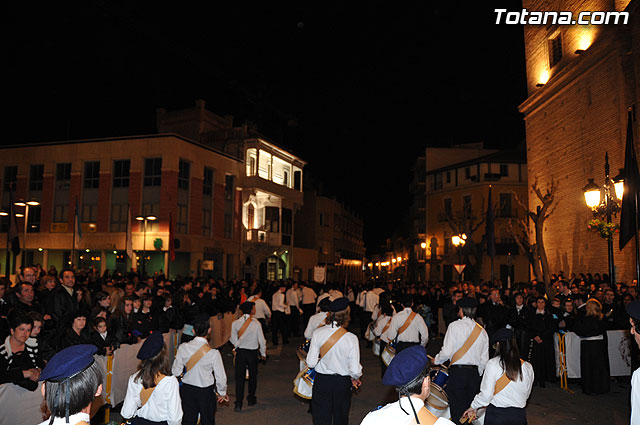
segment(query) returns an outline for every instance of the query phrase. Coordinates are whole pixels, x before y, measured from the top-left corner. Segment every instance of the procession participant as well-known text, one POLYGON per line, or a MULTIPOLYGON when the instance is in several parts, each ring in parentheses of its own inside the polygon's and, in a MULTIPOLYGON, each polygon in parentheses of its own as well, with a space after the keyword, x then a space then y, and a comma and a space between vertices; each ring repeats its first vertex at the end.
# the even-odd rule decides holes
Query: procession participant
MULTIPOLYGON (((375 337, 380 339, 380 354, 384 350, 386 346, 390 341, 388 333, 391 323, 392 318, 394 313, 393 308, 390 302, 385 302, 380 305, 381 310, 381 314, 376 322, 373 332, 375 337)), ((387 367, 380 356, 381 372, 381 376, 384 376, 387 367)))
POLYGON ((496 356, 487 362, 480 387, 480 391, 473 400, 470 408, 466 410, 463 416, 474 418, 477 414, 477 409, 487 406, 484 421, 485 425, 527 425, 525 407, 532 388, 534 377, 534 372, 531 364, 520 359, 520 355, 514 333, 511 329, 503 328, 495 332, 491 340, 492 345, 496 346, 496 356))
POLYGON ((145 339, 136 357, 141 361, 135 373, 130 376, 124 401, 120 413, 123 418, 132 418, 131 425, 180 425, 183 415, 179 391, 179 384, 177 378, 171 375, 171 365, 161 332, 155 332, 145 339))
POLYGON ((419 424, 424 425, 448 425, 454 423, 445 418, 437 418, 425 408, 425 403, 430 393, 429 362, 426 350, 423 346, 411 346, 395 356, 386 371, 382 380, 382 384, 394 386, 399 395, 399 400, 371 412, 362 420, 361 425, 384 425, 388 424, 401 425, 419 424))
MULTIPOLYGON (((640 425, 640 367, 633 372, 631 382, 632 389, 631 392, 631 412, 630 425, 640 425)), ((630 332, 634 339, 635 344, 640 348, 640 300, 635 300, 626 305, 626 311, 629 316, 630 328, 630 332)))
POLYGON ((327 298, 324 298, 319 304, 320 312, 315 314, 310 317, 308 324, 304 332, 304 337, 308 340, 310 340, 314 332, 318 327, 323 326, 326 322, 331 301, 327 298))
POLYGON ((274 345, 278 345, 278 332, 282 333, 282 344, 288 344, 288 340, 289 332, 288 333, 287 311, 290 312, 290 308, 287 303, 285 294, 286 286, 284 282, 280 282, 278 289, 272 296, 272 321, 271 325, 272 329, 272 341, 274 345))
POLYGON ((398 343, 396 349, 396 354, 413 345, 419 345, 426 346, 429 338, 428 329, 422 317, 416 313, 412 311, 413 297, 407 294, 399 298, 399 303, 403 306, 403 310, 395 314, 391 320, 391 324, 388 331, 388 338, 390 342, 397 338, 398 343))
POLYGON ((99 365, 93 359, 97 349, 94 345, 84 344, 69 347, 55 354, 48 363, 41 374, 39 380, 45 382, 42 386, 42 394, 51 417, 39 425, 89 425, 91 406, 94 398, 100 396, 102 391, 103 374, 99 365))
POLYGON ((317 328, 312 335, 310 347, 306 360, 308 366, 316 370, 311 403, 313 425, 337 425, 348 424, 349 409, 351 404, 352 388, 358 388, 361 384, 362 367, 360 363, 360 357, 359 342, 357 336, 347 331, 350 319, 349 302, 347 298, 341 297, 332 302, 329 307, 329 316, 326 321, 327 325, 317 328))
POLYGON ((302 314, 302 310, 300 305, 301 301, 301 293, 297 282, 293 282, 290 287, 285 293, 287 305, 290 307, 290 313, 287 318, 288 322, 288 328, 291 335, 295 337, 300 335, 300 318, 302 314))
POLYGON ((257 287, 253 290, 253 294, 247 300, 255 303, 256 312, 255 317, 260 323, 262 327, 263 334, 266 334, 268 329, 267 324, 267 320, 271 319, 271 310, 267 304, 262 297, 262 288, 257 287))
POLYGON ((247 301, 239 306, 243 315, 232 323, 230 341, 234 347, 235 357, 235 368, 236 398, 234 411, 238 412, 242 409, 246 372, 247 368, 249 371, 249 377, 247 403, 250 407, 257 403, 256 393, 257 385, 258 363, 258 357, 266 360, 266 343, 260 323, 253 318, 255 311, 255 303, 247 301))
POLYGON ((302 281, 302 295, 301 299, 303 314, 303 326, 307 326, 310 318, 315 312, 315 308, 317 296, 310 283, 302 281))
POLYGON ((465 297, 457 302, 459 319, 449 324, 444 338, 442 347, 434 360, 434 364, 439 365, 450 359, 449 372, 449 378, 447 384, 447 392, 451 414, 454 422, 459 425, 461 416, 470 405, 474 397, 479 391, 481 381, 480 377, 488 360, 489 340, 486 332, 475 320, 478 302, 475 298, 465 297))
POLYGON ((200 424, 205 425, 214 425, 217 403, 228 402, 227 389, 227 381, 222 358, 218 350, 211 348, 206 338, 210 330, 209 316, 203 314, 196 318, 193 327, 195 338, 190 341, 179 346, 172 368, 173 376, 179 376, 184 373, 180 390, 180 397, 182 402, 183 414, 182 425, 196 425, 200 415, 200 424))

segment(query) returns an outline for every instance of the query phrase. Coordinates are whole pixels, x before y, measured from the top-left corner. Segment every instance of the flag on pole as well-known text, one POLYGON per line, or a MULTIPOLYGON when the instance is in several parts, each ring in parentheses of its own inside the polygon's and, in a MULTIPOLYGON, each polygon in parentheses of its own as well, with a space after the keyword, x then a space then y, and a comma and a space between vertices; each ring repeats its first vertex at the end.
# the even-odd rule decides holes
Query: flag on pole
POLYGON ((495 237, 495 223, 495 215, 492 203, 492 188, 490 184, 489 188, 488 203, 486 215, 485 229, 486 231, 485 236, 487 244, 487 255, 493 258, 496 254, 495 237))
POLYGON ((79 215, 79 206, 77 197, 76 196, 75 203, 75 216, 74 220, 75 232, 77 236, 77 238, 75 238, 75 244, 74 248, 78 250, 81 244, 82 236, 81 223, 79 215))
POLYGON ((631 109, 628 113, 628 120, 624 167, 624 180, 625 192, 622 201, 622 206, 620 224, 619 249, 622 250, 627 243, 635 236, 638 231, 637 224, 637 217, 640 212, 636 208, 635 196, 640 197, 640 174, 638 168, 638 164, 633 145, 633 135, 632 112, 631 109))
POLYGON ((169 222, 169 257, 171 261, 175 261, 175 247, 174 236, 173 223, 172 214, 170 211, 169 222))
POLYGON ((132 230, 131 215, 130 206, 128 206, 127 220, 126 235, 126 252, 128 257, 133 261, 134 259, 133 253, 132 236, 132 230))
POLYGON ((21 253, 20 245, 19 236, 15 214, 14 208, 13 197, 13 184, 10 184, 10 212, 9 219, 8 240, 11 246, 11 250, 15 257, 21 253))

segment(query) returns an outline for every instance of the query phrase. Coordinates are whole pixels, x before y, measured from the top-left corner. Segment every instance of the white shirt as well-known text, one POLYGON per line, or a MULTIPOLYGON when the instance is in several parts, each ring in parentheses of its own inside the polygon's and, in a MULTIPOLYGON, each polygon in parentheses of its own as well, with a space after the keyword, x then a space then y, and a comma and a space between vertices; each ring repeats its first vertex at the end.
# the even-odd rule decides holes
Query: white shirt
POLYGON ((503 374, 504 370, 500 364, 500 357, 496 356, 488 361, 485 368, 480 388, 480 392, 476 395, 471 404, 472 408, 477 409, 481 407, 485 407, 491 404, 497 407, 504 408, 509 407, 524 408, 531 391, 534 379, 534 373, 532 365, 527 361, 522 364, 522 373, 520 379, 516 381, 510 381, 498 394, 494 395, 495 385, 497 381, 503 374))
POLYGON ((398 335, 398 331, 404 324, 412 312, 411 308, 408 307, 393 316, 391 324, 388 330, 388 336, 389 340, 394 340, 397 335, 398 342, 418 342, 425 347, 429 340, 428 329, 422 317, 416 313, 412 321, 406 329, 402 333, 398 335))
MULTIPOLYGON (((182 378, 183 383, 203 388, 216 384, 217 393, 222 396, 226 396, 227 386, 227 380, 221 355, 217 349, 212 349, 205 354, 200 359, 182 378)), ((208 341, 202 337, 195 337, 194 339, 179 346, 172 368, 172 375, 177 376, 183 373, 184 368, 189 360, 203 345, 208 344, 208 341)))
POLYGON ((632 375, 631 384, 631 412, 630 425, 640 425, 640 368, 634 371, 632 375))
POLYGON ((383 332, 384 329, 387 324, 392 318, 391 316, 387 316, 383 315, 384 316, 380 316, 376 322, 373 332, 375 336, 380 338, 384 342, 389 344, 390 340, 388 336, 389 332, 390 326, 383 332))
MULTIPOLYGON (((465 316, 465 317, 450 323, 445 334, 443 345, 440 351, 436 356, 434 360, 434 364, 441 364, 450 359, 457 350, 460 349, 470 335, 476 325, 475 321, 465 316)), ((474 343, 469 349, 455 364, 464 365, 474 365, 478 366, 478 371, 481 375, 488 361, 489 341, 488 336, 484 328, 474 343)))
POLYGON ((317 296, 315 292, 312 288, 305 286, 303 286, 302 291, 302 301, 301 299, 302 304, 312 304, 316 302, 317 296))
POLYGON ((256 312, 254 316, 257 319, 265 319, 271 317, 271 311, 266 302, 261 298, 256 298, 256 296, 252 296, 248 298, 248 301, 255 303, 256 312))
POLYGON ((279 290, 273 294, 272 299, 272 310, 275 311, 285 312, 286 306, 285 293, 284 293, 279 290))
POLYGON ((332 289, 332 290, 329 291, 330 300, 333 301, 339 298, 345 297, 341 291, 332 289))
POLYGON ((300 299, 299 293, 297 289, 289 288, 286 292, 286 300, 287 304, 291 306, 293 308, 299 309, 300 299))
POLYGON ((137 372, 129 377, 127 390, 121 411, 122 418, 130 418, 136 415, 151 421, 167 421, 169 425, 180 425, 181 423, 183 414, 179 392, 179 384, 176 376, 167 376, 160 381, 144 406, 140 407, 142 403, 140 397, 140 393, 143 388, 141 380, 138 383, 135 378, 137 372))
MULTIPOLYGON (((408 425, 415 421, 415 417, 409 403, 413 404, 416 413, 420 409, 425 406, 424 402, 419 398, 415 397, 402 397, 402 399, 389 404, 377 410, 371 412, 366 415, 360 425, 408 425)), ((438 418, 434 425, 453 425, 454 423, 445 418, 438 418)))
POLYGON ((317 313, 310 317, 306 328, 304 332, 304 337, 309 340, 310 340, 312 336, 314 331, 319 327, 324 325, 327 317, 327 312, 321 312, 317 313))
POLYGON ((334 321, 333 325, 328 325, 317 328, 313 333, 308 354, 306 360, 308 366, 315 369, 318 373, 331 375, 336 374, 344 376, 349 376, 354 379, 358 379, 362 374, 362 366, 360 363, 360 357, 359 342, 357 336, 349 332, 345 333, 320 360, 319 355, 320 348, 339 328, 334 321))
POLYGON ((248 314, 244 314, 243 316, 237 319, 232 323, 230 341, 234 347, 244 349, 252 350, 259 349, 262 357, 266 357, 266 341, 263 333, 261 324, 256 320, 255 320, 248 314), (252 320, 252 322, 246 329, 239 340, 238 338, 238 333, 240 329, 244 324, 246 320, 252 320))
POLYGON ((374 308, 379 304, 379 296, 372 291, 368 291, 363 294, 363 307, 366 312, 373 312, 374 308))
MULTIPOLYGON (((69 423, 67 424, 65 416, 61 418, 59 417, 55 417, 52 425, 73 425, 79 422, 84 421, 90 423, 90 414, 80 412, 76 414, 69 416, 69 423)), ((49 425, 50 417, 46 420, 38 425, 49 425)))

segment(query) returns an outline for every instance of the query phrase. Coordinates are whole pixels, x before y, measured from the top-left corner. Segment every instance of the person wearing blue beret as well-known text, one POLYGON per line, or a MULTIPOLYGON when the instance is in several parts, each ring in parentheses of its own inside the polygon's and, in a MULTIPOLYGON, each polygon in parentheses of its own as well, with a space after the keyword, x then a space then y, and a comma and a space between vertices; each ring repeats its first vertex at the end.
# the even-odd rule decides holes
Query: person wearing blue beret
POLYGON ((179 391, 179 384, 177 378, 171 375, 171 364, 162 334, 158 332, 153 332, 146 338, 136 357, 141 361, 135 373, 130 376, 124 401, 120 412, 123 418, 131 419, 131 425, 181 425, 183 413, 179 391))
POLYGON ((91 406, 94 398, 100 396, 102 392, 103 373, 99 365, 95 362, 93 357, 97 350, 94 345, 84 344, 69 347, 59 352, 52 357, 40 375, 39 380, 44 382, 42 388, 43 397, 51 416, 39 425, 89 425, 91 406))
POLYGON ((413 345, 398 353, 393 359, 386 370, 382 380, 383 385, 394 386, 399 395, 399 400, 371 412, 362 420, 361 425, 385 425, 389 424, 400 425, 418 424, 423 425, 453 425, 451 421, 445 418, 437 418, 425 407, 425 403, 430 393, 429 361, 425 347, 420 345, 413 345))

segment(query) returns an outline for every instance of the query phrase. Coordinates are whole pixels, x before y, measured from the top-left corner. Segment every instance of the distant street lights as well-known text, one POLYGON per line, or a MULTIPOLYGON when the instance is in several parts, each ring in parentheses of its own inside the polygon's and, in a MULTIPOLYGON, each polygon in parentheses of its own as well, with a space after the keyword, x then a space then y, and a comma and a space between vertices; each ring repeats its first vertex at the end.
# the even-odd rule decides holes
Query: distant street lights
POLYGON ((459 258, 459 264, 456 265, 456 269, 459 273, 460 281, 461 283, 463 280, 463 273, 465 266, 463 262, 462 255, 462 248, 465 244, 467 239, 467 235, 463 233, 452 236, 451 240, 452 244, 458 248, 459 258))
POLYGON ((141 266, 141 276, 144 280, 145 276, 146 252, 146 239, 147 225, 148 221, 153 221, 157 220, 157 216, 151 215, 144 216, 136 216, 136 221, 144 221, 143 228, 143 254, 141 266))
MULTIPOLYGON (((592 210, 594 217, 606 219, 607 226, 611 224, 612 216, 615 216, 620 210, 620 201, 623 195, 624 187, 622 172, 612 180, 609 173, 610 169, 608 155, 608 152, 605 153, 605 179, 602 187, 598 186, 590 177, 587 184, 583 189, 586 205, 592 210)), ((616 285, 613 252, 613 239, 610 233, 607 238, 608 250, 608 263, 610 282, 612 285, 616 285)))

